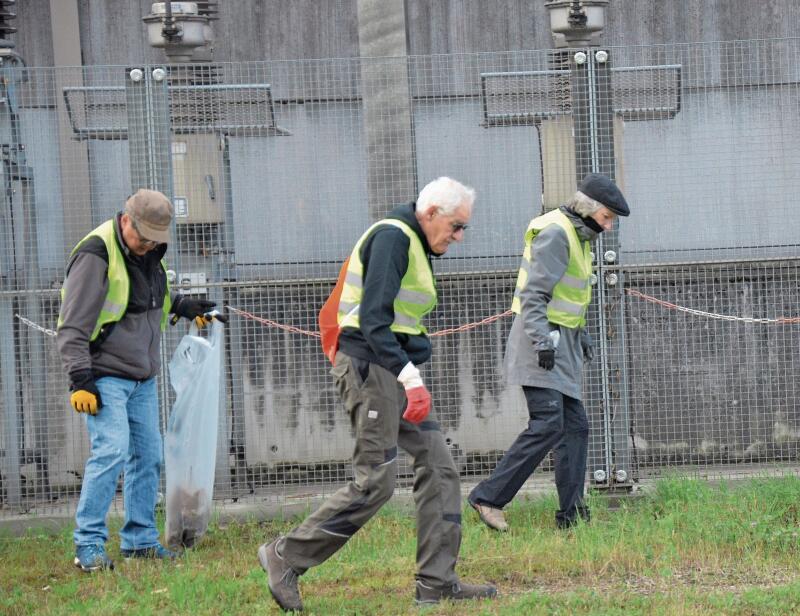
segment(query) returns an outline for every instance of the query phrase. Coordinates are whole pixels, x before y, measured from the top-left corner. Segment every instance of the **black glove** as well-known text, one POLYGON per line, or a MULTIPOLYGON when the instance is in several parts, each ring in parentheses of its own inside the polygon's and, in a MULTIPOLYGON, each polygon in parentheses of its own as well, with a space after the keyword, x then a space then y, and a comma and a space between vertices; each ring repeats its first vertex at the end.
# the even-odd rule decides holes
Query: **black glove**
POLYGON ((584 329, 582 329, 580 337, 580 342, 583 353, 584 360, 588 362, 592 361, 594 358, 594 346, 593 341, 589 333, 584 329))
POLYGON ((86 412, 94 416, 103 405, 99 391, 96 386, 92 372, 88 370, 80 370, 70 373, 70 379, 71 383, 70 390, 72 393, 70 397, 70 402, 74 410, 79 413, 86 412))
POLYGON ((539 366, 545 370, 549 371, 553 369, 555 365, 555 349, 539 350, 538 353, 538 360, 539 366))
POLYGON ((170 311, 175 315, 171 321, 173 325, 177 322, 178 318, 182 317, 188 319, 198 319, 198 326, 201 327, 207 323, 204 317, 216 304, 215 302, 201 299, 196 299, 181 295, 177 295, 170 311), (200 321, 203 321, 201 325, 200 321))

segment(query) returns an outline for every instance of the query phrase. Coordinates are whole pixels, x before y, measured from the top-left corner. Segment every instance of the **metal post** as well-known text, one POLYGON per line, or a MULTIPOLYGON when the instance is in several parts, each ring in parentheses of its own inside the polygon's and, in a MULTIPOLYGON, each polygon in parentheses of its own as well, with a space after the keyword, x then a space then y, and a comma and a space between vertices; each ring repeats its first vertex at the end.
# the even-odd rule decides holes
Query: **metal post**
MULTIPOLYGON (((34 294, 24 298, 11 296, 2 301, 1 331, 5 332, 0 353, 3 367, 0 376, 4 390, 5 437, 3 463, 7 502, 14 508, 21 504, 20 466, 26 463, 25 444, 26 417, 29 421, 32 434, 33 451, 31 457, 41 475, 36 477, 37 493, 49 489, 49 479, 46 473, 46 433, 43 426, 47 421, 37 421, 37 416, 46 412, 44 356, 44 341, 23 330, 13 319, 13 313, 23 312, 36 321, 41 321, 40 298, 34 294), (39 384, 32 392, 27 413, 23 412, 24 397, 21 384, 25 378, 39 384), (24 366, 30 367, 24 377, 21 372, 24 366)), ((6 290, 31 289, 40 287, 37 227, 33 196, 32 172, 26 163, 24 147, 20 140, 19 121, 16 111, 16 83, 21 77, 21 72, 2 66, 2 77, 5 118, 1 149, 3 206, 0 219, 10 236, 7 246, 9 253, 0 255, 0 274, 5 283, 0 282, 0 289, 6 290)))
POLYGON ((127 77, 125 81, 130 174, 131 180, 131 192, 135 192, 138 188, 151 186, 151 180, 149 158, 150 150, 149 141, 150 137, 149 130, 147 92, 146 80, 147 67, 135 67, 127 69, 127 77))
MULTIPOLYGON (((166 68, 157 66, 128 67, 125 81, 131 184, 131 193, 143 187, 158 190, 172 200, 173 196, 170 101, 166 68)), ((170 396, 168 377, 159 380, 159 398, 162 409, 162 428, 166 426, 170 396)), ((180 272, 179 257, 177 250, 171 250, 166 256, 171 269, 180 272)), ((166 365, 169 359, 163 344, 161 350, 162 364, 166 365)), ((172 238, 176 238, 174 218, 172 228, 172 238)))
MULTIPOLYGON (((600 235, 595 247, 598 282, 595 288, 595 301, 592 312, 596 316, 599 327, 599 341, 600 378, 602 385, 602 402, 601 411, 603 440, 601 450, 590 452, 589 469, 597 483, 609 486, 628 483, 632 480, 625 356, 623 287, 620 272, 609 270, 607 266, 619 264, 619 231, 615 229, 600 235)), ((593 48, 574 53, 572 60, 572 84, 575 131, 576 170, 578 180, 588 173, 600 173, 615 179, 616 163, 614 148, 614 119, 611 83, 611 58, 608 50, 593 48)))
MULTIPOLYGON (((20 70, 3 68, 2 72, 6 90, 5 95, 10 126, 10 140, 3 148, 2 156, 4 169, 6 195, 20 223, 16 252, 22 256, 17 261, 17 278, 25 289, 35 289, 43 287, 39 259, 38 223, 36 214, 33 169, 27 165, 25 146, 21 141, 19 117, 17 111, 18 101, 16 84, 23 79, 20 70)), ((40 333, 20 327, 17 340, 20 354, 20 366, 28 366, 24 381, 37 384, 30 389, 29 406, 24 414, 20 408, 20 431, 21 463, 36 463, 35 489, 37 497, 49 497, 48 438, 47 398, 46 393, 47 372, 45 364, 46 351, 45 340, 40 333), (26 455, 25 448, 26 441, 32 445, 32 451, 26 455), (25 438, 26 428, 32 437, 25 438)), ((18 304, 27 317, 37 323, 42 321, 42 297, 37 294, 29 294, 23 299, 19 299, 18 304)))
MULTIPOLYGON (((19 309, 19 296, 14 293, 20 289, 20 274, 23 246, 19 217, 15 217, 9 165, 3 164, 0 168, 0 228, 7 239, 0 244, 0 302, 0 348, 0 384, 2 389, 3 429, 4 438, 0 457, 5 501, 11 508, 17 508, 21 503, 21 489, 20 472, 22 448, 21 436, 22 432, 20 405, 22 399, 20 369, 20 357, 17 351, 20 347, 20 330, 13 316, 19 309)), ((3 130, 3 140, 10 140, 10 130, 3 130)), ((11 114, 4 114, 7 120, 11 114)), ((4 129, 10 126, 6 123, 4 129)))
POLYGON ((127 69, 126 88, 126 103, 130 157, 131 187, 133 193, 140 188, 152 188, 172 197, 172 172, 169 95, 167 83, 167 70, 162 67, 136 67, 127 69))
MULTIPOLYGON (((234 498, 247 491, 244 428, 245 423, 244 410, 244 378, 243 363, 237 360, 243 357, 242 346, 243 326, 234 326, 227 329, 227 347, 231 351, 224 357, 233 359, 229 362, 230 370, 225 370, 225 390, 231 393, 222 398, 219 428, 215 485, 234 498), (228 400, 232 401, 228 415, 228 400)), ((230 230, 234 229, 233 198, 231 188, 231 164, 228 137, 221 137, 222 159, 221 175, 224 210, 224 229, 230 230)), ((214 280, 236 281, 232 232, 223 232, 220 236, 221 251, 220 258, 214 260, 212 264, 218 268, 214 273, 214 280)), ((238 306, 238 292, 234 287, 226 291, 224 288, 216 299, 221 307, 227 303, 238 306)))
POLYGON ((18 508, 21 502, 19 425, 19 412, 20 388, 17 373, 17 364, 14 351, 15 329, 13 314, 16 303, 10 298, 2 297, 0 301, 0 330, 7 333, 0 338, 0 381, 3 390, 4 428, 3 455, 0 459, 5 497, 5 502, 12 508, 18 508))
MULTIPOLYGON (((148 159, 150 183, 146 186, 160 191, 172 200, 173 190, 170 105, 170 99, 166 67, 148 67, 145 81, 148 110, 147 117, 149 121, 148 130, 148 159)), ((175 230, 175 224, 173 219, 173 233, 175 230)))

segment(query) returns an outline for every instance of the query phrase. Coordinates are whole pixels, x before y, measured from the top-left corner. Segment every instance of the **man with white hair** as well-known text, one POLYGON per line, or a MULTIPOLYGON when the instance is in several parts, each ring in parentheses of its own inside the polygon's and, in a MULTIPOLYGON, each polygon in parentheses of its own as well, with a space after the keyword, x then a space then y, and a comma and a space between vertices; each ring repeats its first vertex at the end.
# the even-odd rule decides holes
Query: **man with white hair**
POLYGON ((453 600, 494 597, 496 593, 494 586, 462 584, 454 571, 461 538, 460 478, 437 422, 429 417, 432 399, 417 368, 431 357, 431 344, 421 320, 437 305, 437 291, 429 257, 444 255, 451 243, 463 240, 475 197, 474 190, 443 176, 424 186, 416 202, 400 206, 364 232, 350 254, 338 307, 339 347, 331 373, 351 420, 356 439, 353 460, 354 477, 293 531, 259 547, 258 558, 268 577, 269 590, 283 610, 302 610, 297 577, 331 557, 391 498, 396 484, 398 445, 412 456, 415 475, 413 491, 417 517, 417 548, 416 601, 421 604, 436 603, 443 599, 453 600))
POLYGON ((556 523, 559 528, 569 528, 580 518, 589 521, 589 511, 583 500, 588 444, 588 421, 582 402, 582 363, 593 359, 593 346, 585 327, 585 315, 591 300, 590 278, 592 271, 590 244, 600 233, 611 229, 617 216, 629 216, 629 208, 620 190, 609 178, 599 174, 588 174, 569 204, 531 220, 525 235, 525 247, 512 304, 515 317, 509 336, 506 353, 506 367, 509 383, 522 385, 529 412, 529 423, 499 462, 491 475, 472 490, 467 500, 483 522, 493 530, 506 531, 508 527, 502 509, 516 494, 550 450, 554 451, 555 479, 559 500, 556 523))

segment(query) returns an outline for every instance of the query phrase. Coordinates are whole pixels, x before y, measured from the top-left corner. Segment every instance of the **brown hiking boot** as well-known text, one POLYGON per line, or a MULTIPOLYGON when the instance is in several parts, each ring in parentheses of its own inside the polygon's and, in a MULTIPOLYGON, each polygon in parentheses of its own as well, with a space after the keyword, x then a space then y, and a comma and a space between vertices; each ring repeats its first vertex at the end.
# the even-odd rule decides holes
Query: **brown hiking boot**
POLYGON ((268 586, 273 597, 283 611, 302 611, 303 607, 298 587, 298 573, 290 566, 285 561, 278 550, 278 545, 283 537, 279 537, 269 544, 262 544, 258 551, 258 558, 261 566, 268 575, 268 586))
POLYGON ((439 587, 430 586, 419 580, 416 581, 416 593, 415 602, 421 605, 438 603, 443 600, 455 601, 473 599, 488 599, 496 597, 497 591, 494 586, 487 584, 467 584, 459 582, 439 587))
POLYGON ((502 510, 485 504, 474 502, 468 503, 475 509, 483 523, 490 528, 501 532, 505 532, 509 529, 502 510))

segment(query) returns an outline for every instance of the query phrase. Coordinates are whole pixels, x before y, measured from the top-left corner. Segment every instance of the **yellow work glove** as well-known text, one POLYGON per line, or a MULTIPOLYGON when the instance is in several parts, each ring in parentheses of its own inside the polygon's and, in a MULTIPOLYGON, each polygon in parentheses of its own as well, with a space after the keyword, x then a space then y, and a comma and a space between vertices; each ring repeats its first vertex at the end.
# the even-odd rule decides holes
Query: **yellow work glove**
POLYGON ((229 318, 224 314, 216 310, 208 312, 200 316, 195 317, 195 322, 198 328, 201 329, 212 322, 215 319, 220 321, 221 323, 226 324, 229 318))
POLYGON ((70 397, 70 402, 75 411, 81 413, 83 412, 95 415, 101 405, 98 402, 99 396, 87 390, 79 390, 72 393, 70 397))
POLYGON ((74 410, 79 413, 87 413, 94 415, 99 411, 102 406, 102 402, 99 391, 96 386, 91 370, 79 370, 70 374, 71 388, 72 393, 70 397, 70 402, 74 410))

